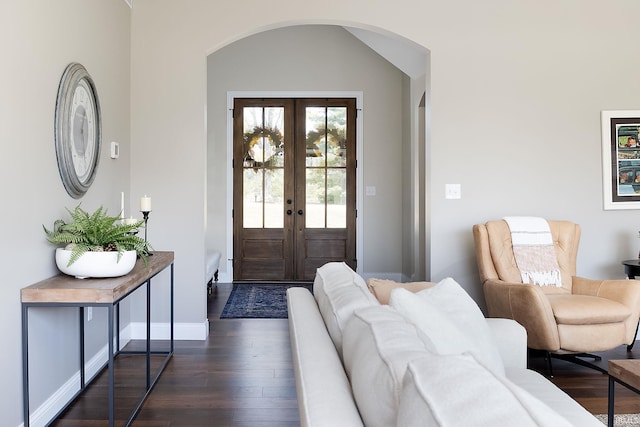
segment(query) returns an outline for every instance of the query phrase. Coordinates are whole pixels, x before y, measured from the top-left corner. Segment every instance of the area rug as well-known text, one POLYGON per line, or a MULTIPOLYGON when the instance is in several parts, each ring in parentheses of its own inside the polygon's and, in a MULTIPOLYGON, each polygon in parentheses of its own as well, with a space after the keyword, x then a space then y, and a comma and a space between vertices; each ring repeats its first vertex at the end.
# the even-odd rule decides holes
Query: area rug
POLYGON ((304 287, 312 291, 312 284, 242 284, 234 284, 234 285, 229 297, 220 317, 222 319, 245 318, 269 318, 284 319, 288 318, 286 296, 286 290, 291 287, 304 287))
MULTIPOLYGON (((640 414, 614 414, 614 427, 640 427, 640 414)), ((607 414, 599 414, 595 416, 605 425, 607 425, 607 414)))

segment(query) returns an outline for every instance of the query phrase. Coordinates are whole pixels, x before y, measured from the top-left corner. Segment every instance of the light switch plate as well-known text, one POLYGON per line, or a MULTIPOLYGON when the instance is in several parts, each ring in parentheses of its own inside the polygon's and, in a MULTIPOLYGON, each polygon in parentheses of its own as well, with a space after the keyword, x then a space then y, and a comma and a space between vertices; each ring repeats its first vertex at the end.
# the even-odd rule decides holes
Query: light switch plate
POLYGON ((461 184, 445 184, 445 198, 448 199, 461 199, 461 184))

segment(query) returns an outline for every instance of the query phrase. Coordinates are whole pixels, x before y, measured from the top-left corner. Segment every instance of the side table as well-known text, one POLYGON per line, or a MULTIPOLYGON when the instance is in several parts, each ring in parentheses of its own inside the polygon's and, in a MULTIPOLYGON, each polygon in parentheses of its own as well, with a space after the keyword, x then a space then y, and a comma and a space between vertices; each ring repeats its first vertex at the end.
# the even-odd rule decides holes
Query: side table
POLYGON ((625 273, 629 279, 635 279, 636 276, 640 276, 640 259, 631 259, 633 260, 628 260, 622 261, 622 265, 623 264, 625 269, 625 273))
POLYGON ((623 360, 609 360, 608 365, 609 384, 608 387, 608 427, 614 427, 614 388, 616 382, 635 392, 640 394, 640 360, 625 359, 623 360))
MULTIPOLYGON (((632 259, 630 260, 621 261, 625 269, 625 273, 630 280, 634 280, 636 276, 640 276, 640 259, 632 259)), ((627 346, 627 351, 631 351, 636 341, 627 346)), ((638 332, 638 327, 640 327, 640 322, 636 330, 636 337, 638 332)))

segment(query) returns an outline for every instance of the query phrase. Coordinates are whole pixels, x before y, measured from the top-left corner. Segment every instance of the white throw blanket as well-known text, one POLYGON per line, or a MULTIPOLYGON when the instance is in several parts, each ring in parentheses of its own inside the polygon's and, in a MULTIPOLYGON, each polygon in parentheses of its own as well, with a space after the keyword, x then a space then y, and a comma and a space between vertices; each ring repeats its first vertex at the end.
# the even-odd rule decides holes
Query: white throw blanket
POLYGON ((514 256, 522 278, 523 283, 528 283, 545 286, 551 285, 561 287, 561 277, 549 225, 545 219, 536 217, 504 217, 510 229, 511 233, 514 256))

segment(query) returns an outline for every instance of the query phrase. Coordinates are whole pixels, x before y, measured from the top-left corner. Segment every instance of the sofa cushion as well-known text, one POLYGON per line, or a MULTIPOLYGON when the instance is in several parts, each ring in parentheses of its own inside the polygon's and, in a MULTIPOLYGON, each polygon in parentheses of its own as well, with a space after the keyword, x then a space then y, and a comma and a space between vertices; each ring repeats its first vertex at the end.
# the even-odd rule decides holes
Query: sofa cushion
POLYGON ((477 359, 497 373, 504 374, 504 366, 492 334, 480 309, 459 284, 450 278, 446 278, 433 287, 421 291, 415 294, 400 288, 394 289, 391 294, 390 305, 403 315, 410 322, 416 325, 421 332, 422 339, 429 340, 439 354, 459 354, 466 351, 472 352, 477 359))
POLYGON ((410 282, 402 283, 387 279, 369 278, 366 283, 369 289, 381 304, 388 304, 390 296, 392 290, 399 287, 403 288, 414 293, 433 286, 437 283, 431 282, 410 282))
POLYGON ((405 427, 446 426, 520 426, 552 426, 557 427, 572 426, 569 422, 540 401, 502 376, 493 373, 484 367, 469 353, 445 356, 428 354, 423 357, 409 362, 401 391, 396 425, 405 427))
POLYGON ((328 263, 317 269, 313 287, 313 292, 325 324, 338 353, 342 358, 342 331, 353 312, 357 308, 379 304, 375 298, 368 290, 366 284, 362 278, 343 262, 328 263))
POLYGON ((407 363, 416 358, 422 357, 427 350, 427 345, 418 336, 418 332, 415 326, 407 322, 402 316, 389 306, 382 305, 357 309, 345 328, 343 343, 344 365, 351 384, 353 395, 364 423, 369 427, 386 427, 395 425, 399 393, 407 363))

